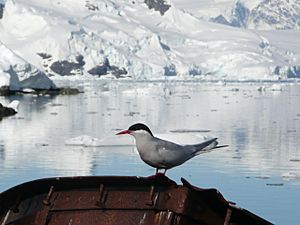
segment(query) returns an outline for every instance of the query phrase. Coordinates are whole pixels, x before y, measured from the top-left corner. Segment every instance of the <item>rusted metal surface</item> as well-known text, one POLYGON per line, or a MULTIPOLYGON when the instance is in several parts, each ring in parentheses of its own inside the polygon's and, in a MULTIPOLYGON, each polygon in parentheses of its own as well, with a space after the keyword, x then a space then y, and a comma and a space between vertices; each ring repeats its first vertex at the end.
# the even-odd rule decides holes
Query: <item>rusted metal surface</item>
POLYGON ((224 223, 224 225, 230 225, 230 221, 232 212, 232 209, 230 208, 228 208, 227 211, 224 223))
POLYGON ((133 177, 74 177, 43 179, 22 184, 6 191, 0 194, 0 225, 121 225, 210 225, 270 225, 271 223, 243 209, 236 207, 224 199, 222 195, 215 189, 203 189, 193 186, 183 179, 182 180, 183 185, 178 185, 173 181, 164 176, 158 176, 154 177, 143 178, 133 177))

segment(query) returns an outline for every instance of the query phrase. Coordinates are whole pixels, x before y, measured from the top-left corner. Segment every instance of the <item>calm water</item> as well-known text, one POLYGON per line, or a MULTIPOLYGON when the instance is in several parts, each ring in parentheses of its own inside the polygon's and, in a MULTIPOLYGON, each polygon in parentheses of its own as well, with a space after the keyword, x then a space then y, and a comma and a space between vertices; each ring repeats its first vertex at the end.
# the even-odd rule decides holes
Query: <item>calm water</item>
POLYGON ((39 178, 57 176, 94 175, 131 175, 146 176, 154 174, 154 169, 147 166, 140 160, 133 147, 127 146, 113 146, 88 148, 77 146, 68 146, 64 144, 67 139, 81 135, 88 135, 99 138, 111 137, 120 129, 124 129, 135 122, 146 122, 154 133, 166 133, 170 131, 182 131, 191 135, 209 135, 218 137, 221 144, 229 144, 230 148, 209 153, 195 158, 181 166, 168 171, 167 175, 179 183, 181 176, 198 186, 218 188, 226 199, 236 202, 238 206, 245 208, 277 224, 288 225, 300 225, 300 147, 300 85, 282 84, 282 91, 271 91, 270 84, 228 84, 156 83, 136 83, 116 82, 110 83, 100 82, 93 85, 81 83, 85 93, 75 96, 34 96, 30 95, 6 98, 0 96, 0 102, 5 104, 15 99, 20 100, 19 112, 16 116, 0 120, 0 192, 23 182, 39 178), (267 86, 265 91, 258 91, 258 86, 267 86))

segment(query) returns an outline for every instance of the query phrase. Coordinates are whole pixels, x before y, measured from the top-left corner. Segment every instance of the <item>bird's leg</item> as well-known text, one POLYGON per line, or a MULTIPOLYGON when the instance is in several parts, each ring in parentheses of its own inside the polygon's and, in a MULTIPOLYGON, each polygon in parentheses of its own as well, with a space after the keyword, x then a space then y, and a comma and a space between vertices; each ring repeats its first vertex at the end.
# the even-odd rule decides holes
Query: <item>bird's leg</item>
POLYGON ((165 175, 167 170, 168 169, 164 169, 163 175, 165 175))
POLYGON ((167 170, 168 169, 161 169, 165 171, 162 172, 159 172, 160 169, 158 168, 156 168, 156 172, 155 176, 165 176, 165 174, 167 170))

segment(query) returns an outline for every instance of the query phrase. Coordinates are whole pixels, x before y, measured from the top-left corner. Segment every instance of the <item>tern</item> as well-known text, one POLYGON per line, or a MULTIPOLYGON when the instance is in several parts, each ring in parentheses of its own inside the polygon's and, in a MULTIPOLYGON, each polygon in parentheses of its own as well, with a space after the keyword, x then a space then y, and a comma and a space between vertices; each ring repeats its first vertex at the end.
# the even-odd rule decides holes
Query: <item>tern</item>
POLYGON ((164 169, 163 175, 169 169, 178 166, 197 155, 211 151, 218 148, 226 147, 229 145, 218 145, 217 138, 213 138, 198 144, 188 145, 182 145, 158 138, 154 136, 149 127, 144 124, 140 123, 136 123, 127 129, 117 133, 116 135, 120 135, 127 134, 132 135, 135 139, 137 149, 141 159, 147 164, 155 168, 156 168, 156 174, 158 174, 160 169, 164 169))

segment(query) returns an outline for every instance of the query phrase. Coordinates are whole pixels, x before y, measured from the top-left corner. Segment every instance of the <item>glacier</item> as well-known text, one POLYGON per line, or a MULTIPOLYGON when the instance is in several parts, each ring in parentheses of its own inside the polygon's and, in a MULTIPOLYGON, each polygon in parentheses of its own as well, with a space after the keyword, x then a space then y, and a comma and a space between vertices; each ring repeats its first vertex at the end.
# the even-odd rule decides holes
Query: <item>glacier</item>
POLYGON ((155 80, 168 79, 218 81, 249 81, 258 80, 275 81, 288 80, 300 78, 300 58, 299 1, 293 0, 276 1, 258 0, 253 1, 247 0, 146 0, 120 1, 110 0, 54 0, 0 0, 0 17, 0 86, 9 85, 11 89, 28 88, 50 88, 54 86, 57 79, 116 79, 155 80))
POLYGON ((24 60, 8 48, 2 43, 0 41, 0 87, 7 87, 11 91, 17 91, 23 89, 29 88, 40 89, 52 89, 56 87, 53 81, 46 76, 43 72, 24 60))

